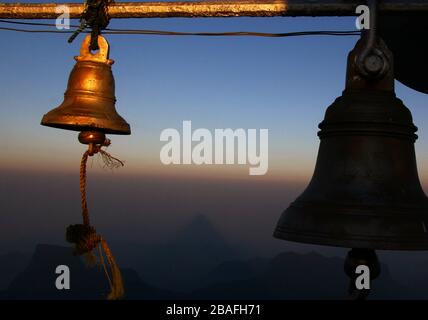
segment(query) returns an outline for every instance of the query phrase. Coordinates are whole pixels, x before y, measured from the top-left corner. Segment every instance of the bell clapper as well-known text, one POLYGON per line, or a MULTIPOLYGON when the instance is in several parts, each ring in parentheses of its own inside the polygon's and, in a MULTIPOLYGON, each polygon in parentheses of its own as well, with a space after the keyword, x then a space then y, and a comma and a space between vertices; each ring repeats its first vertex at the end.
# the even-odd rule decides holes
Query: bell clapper
POLYGON ((380 264, 374 249, 352 248, 348 253, 345 260, 344 266, 344 270, 350 279, 348 292, 351 299, 356 300, 362 300, 366 299, 370 292, 371 281, 379 277, 381 270, 380 264), (367 271, 369 274, 363 275, 365 274, 360 275, 361 271, 357 269, 361 266, 368 267, 367 271), (358 281, 358 277, 364 277, 369 275, 368 283, 363 283, 366 281, 358 281), (363 284, 367 287, 363 288, 357 288, 357 280, 360 286, 363 284))
POLYGON ((80 143, 89 145, 88 146, 88 151, 90 156, 94 155, 100 151, 101 147, 106 147, 110 145, 111 144, 111 140, 107 138, 106 137, 104 133, 99 131, 83 131, 79 133, 78 139, 80 143))

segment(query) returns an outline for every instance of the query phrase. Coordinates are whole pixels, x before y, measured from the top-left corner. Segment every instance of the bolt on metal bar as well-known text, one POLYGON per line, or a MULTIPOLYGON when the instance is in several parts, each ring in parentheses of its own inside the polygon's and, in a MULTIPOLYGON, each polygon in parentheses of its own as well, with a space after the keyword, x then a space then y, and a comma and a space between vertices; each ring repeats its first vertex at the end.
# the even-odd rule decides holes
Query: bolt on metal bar
MULTIPOLYGON (((225 1, 219 0, 217 1, 170 2, 117 2, 109 5, 109 14, 111 18, 160 18, 185 17, 189 18, 210 17, 237 17, 241 16, 254 17, 295 16, 354 16, 357 5, 364 4, 365 0, 245 0, 225 1)), ((79 18, 84 8, 82 3, 0 3, 0 19, 55 19, 61 14, 55 11, 60 4, 68 6, 71 18, 79 18)), ((428 0, 383 0, 379 6, 379 11, 391 13, 398 12, 423 12, 428 13, 428 0)))

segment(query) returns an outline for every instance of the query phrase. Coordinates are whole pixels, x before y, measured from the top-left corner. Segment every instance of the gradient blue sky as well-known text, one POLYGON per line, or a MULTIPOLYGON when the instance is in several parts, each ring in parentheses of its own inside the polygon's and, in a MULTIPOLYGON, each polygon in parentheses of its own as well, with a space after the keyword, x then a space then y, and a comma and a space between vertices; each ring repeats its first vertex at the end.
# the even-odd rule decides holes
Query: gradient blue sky
MULTIPOLYGON (((320 36, 289 38, 221 37, 182 37, 111 35, 106 37, 111 45, 111 58, 117 62, 112 66, 116 81, 117 110, 132 125, 132 136, 112 136, 113 144, 109 150, 127 161, 124 173, 153 172, 161 174, 187 174, 189 167, 166 167, 160 164, 159 153, 162 144, 159 140, 160 131, 168 127, 181 128, 182 120, 191 120, 194 128, 269 128, 270 169, 267 177, 288 179, 307 178, 312 174, 318 145, 317 125, 323 118, 325 109, 343 90, 347 55, 358 37, 330 37, 320 36)), ((39 125, 42 115, 61 103, 69 74, 75 62, 73 56, 78 54, 83 36, 79 36, 72 45, 67 43, 67 35, 45 34, 29 34, 0 31, 3 46, 0 52, 0 120, 1 150, 0 165, 4 168, 39 170, 74 170, 82 149, 74 132, 51 129, 39 125)), ((353 18, 279 18, 166 19, 112 20, 110 27, 142 28, 181 31, 251 31, 282 32, 312 30, 351 30, 355 28, 353 18)), ((421 178, 428 179, 428 136, 426 96, 397 83, 397 94, 412 111, 419 130, 417 152, 421 178)), ((215 172, 216 176, 229 176, 231 170, 243 177, 248 175, 248 166, 197 168, 191 167, 200 173, 215 172)))
MULTIPOLYGON (((272 238, 272 232, 281 212, 302 190, 312 175, 318 147, 317 125, 323 119, 325 110, 343 90, 347 56, 358 37, 328 37, 324 36, 287 38, 223 37, 177 37, 121 35, 106 36, 111 45, 111 55, 116 83, 117 111, 132 125, 132 136, 109 136, 113 141, 110 152, 126 161, 125 167, 114 173, 102 171, 96 164, 90 169, 89 188, 91 214, 98 229, 115 243, 131 243, 168 236, 198 213, 206 214, 230 241, 245 246, 254 253, 257 248, 285 248, 285 243, 272 238), (181 128, 182 120, 191 120, 194 128, 269 128, 269 173, 264 177, 248 176, 248 166, 164 166, 159 162, 160 134, 164 128, 181 128), (92 172, 100 174, 93 180, 92 172)), ((0 120, 0 210, 1 216, 0 249, 9 250, 14 247, 32 246, 43 241, 50 243, 63 243, 64 226, 79 221, 78 166, 84 147, 78 143, 76 132, 41 127, 40 122, 42 115, 61 103, 69 74, 75 62, 83 36, 79 36, 72 45, 67 43, 68 34, 31 34, 0 31, 0 120)), ((181 31, 249 31, 282 32, 312 30, 355 30, 354 18, 277 18, 177 19, 112 20, 111 28, 136 28, 181 31)), ((419 136, 416 147, 420 177, 424 185, 428 187, 428 115, 427 96, 396 83, 397 94, 412 111, 419 136)))

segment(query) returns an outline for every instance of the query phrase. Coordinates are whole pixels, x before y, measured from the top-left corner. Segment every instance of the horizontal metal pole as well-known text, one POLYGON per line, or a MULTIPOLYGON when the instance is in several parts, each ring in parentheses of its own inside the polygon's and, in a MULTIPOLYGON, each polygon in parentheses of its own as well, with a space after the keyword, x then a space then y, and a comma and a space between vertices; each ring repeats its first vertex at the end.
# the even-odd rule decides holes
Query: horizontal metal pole
MULTIPOLYGON (((236 17, 240 16, 255 17, 294 16, 354 16, 357 5, 364 4, 365 0, 270 0, 236 0, 220 1, 170 2, 117 2, 109 5, 109 14, 111 18, 155 18, 178 17, 236 17)), ((49 3, 0 3, 0 19, 55 19, 60 15, 55 9, 60 5, 65 5, 69 7, 71 18, 79 18, 84 8, 82 3, 67 3, 63 4, 49 3)), ((428 13, 428 0, 382 0, 378 9, 382 12, 423 12, 428 13)))

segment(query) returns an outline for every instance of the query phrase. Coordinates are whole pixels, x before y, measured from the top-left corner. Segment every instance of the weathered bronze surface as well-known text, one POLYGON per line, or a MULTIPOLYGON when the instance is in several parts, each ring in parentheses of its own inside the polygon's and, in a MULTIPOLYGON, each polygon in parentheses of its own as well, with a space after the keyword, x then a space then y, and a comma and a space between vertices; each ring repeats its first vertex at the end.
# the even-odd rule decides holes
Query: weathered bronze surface
MULTIPOLYGON (((248 16, 261 17, 284 16, 356 16, 355 8, 363 3, 359 0, 283 0, 230 0, 226 1, 199 1, 177 2, 117 2, 109 5, 109 14, 111 18, 155 18, 178 17, 225 17, 248 16)), ((60 15, 56 11, 58 4, 54 3, 0 3, 0 19, 55 19, 60 15)), ((424 0, 401 1, 393 0, 384 0, 379 6, 380 12, 428 12, 428 3, 424 0)), ((80 18, 85 6, 80 3, 63 3, 70 9, 70 18, 80 18)))
POLYGON ((428 200, 421 187, 417 172, 414 143, 417 138, 415 134, 417 128, 413 125, 411 113, 395 95, 393 77, 393 57, 381 41, 377 46, 384 52, 391 63, 389 71, 382 80, 366 79, 358 73, 355 63, 362 46, 361 39, 356 47, 349 55, 346 88, 341 96, 327 109, 324 120, 319 126, 320 146, 314 174, 307 188, 283 213, 274 232, 274 236, 286 240, 314 244, 356 248, 407 250, 428 250, 428 200))
POLYGON ((64 129, 79 131, 100 131, 104 133, 119 134, 130 134, 130 125, 116 112, 115 105, 115 85, 111 67, 114 61, 108 58, 108 42, 101 36, 98 38, 100 49, 95 55, 89 51, 90 36, 88 35, 84 40, 82 44, 80 55, 74 58, 77 61, 70 75, 63 103, 43 116, 41 123, 42 125, 64 129))

